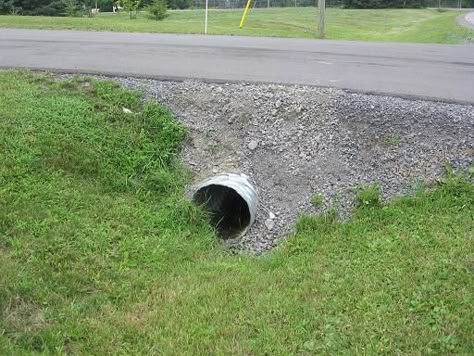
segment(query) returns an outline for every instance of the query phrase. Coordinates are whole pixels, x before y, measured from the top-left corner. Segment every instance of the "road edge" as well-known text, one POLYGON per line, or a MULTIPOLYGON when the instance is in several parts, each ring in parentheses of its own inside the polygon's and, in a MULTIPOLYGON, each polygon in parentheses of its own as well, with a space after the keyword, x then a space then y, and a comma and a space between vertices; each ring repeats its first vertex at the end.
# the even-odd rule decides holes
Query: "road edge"
POLYGON ((192 78, 180 76, 144 74, 130 73, 124 72, 119 74, 114 72, 74 69, 56 69, 36 67, 33 68, 4 66, 0 65, 0 70, 29 70, 33 72, 38 72, 60 74, 73 74, 82 75, 101 76, 109 78, 136 78, 156 80, 167 82, 199 81, 205 83, 225 84, 226 83, 240 83, 263 84, 268 85, 273 84, 285 86, 304 86, 316 88, 325 88, 342 90, 348 93, 372 95, 377 96, 382 96, 399 98, 414 101, 420 100, 440 103, 461 105, 474 106, 474 101, 461 100, 410 94, 405 94, 366 90, 348 88, 324 85, 308 84, 292 84, 281 82, 250 80, 236 80, 208 78, 194 77, 192 78))

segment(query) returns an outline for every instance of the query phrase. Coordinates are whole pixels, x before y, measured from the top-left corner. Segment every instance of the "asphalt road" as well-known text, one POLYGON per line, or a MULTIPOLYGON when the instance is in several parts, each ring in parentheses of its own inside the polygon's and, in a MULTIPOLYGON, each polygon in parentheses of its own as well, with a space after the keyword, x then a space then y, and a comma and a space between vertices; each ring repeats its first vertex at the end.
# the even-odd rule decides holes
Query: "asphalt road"
POLYGON ((20 67, 68 72, 99 73, 109 75, 121 75, 167 79, 184 79, 191 78, 217 82, 228 81, 267 82, 290 84, 303 84, 334 87, 366 92, 393 94, 400 96, 412 96, 467 103, 474 103, 474 45, 451 45, 380 43, 298 39, 259 38, 251 37, 95 32, 60 30, 0 29, 0 67, 20 67))

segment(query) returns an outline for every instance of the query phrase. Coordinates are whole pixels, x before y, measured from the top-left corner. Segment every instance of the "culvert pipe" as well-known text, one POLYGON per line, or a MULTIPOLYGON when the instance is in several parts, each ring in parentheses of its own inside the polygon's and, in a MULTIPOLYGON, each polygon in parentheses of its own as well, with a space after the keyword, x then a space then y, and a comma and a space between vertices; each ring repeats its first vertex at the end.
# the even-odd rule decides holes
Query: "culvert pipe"
POLYGON ((243 174, 236 174, 226 173, 211 177, 195 186, 193 196, 193 201, 197 204, 202 206, 209 212, 211 222, 216 229, 219 236, 224 239, 238 238, 244 235, 256 219, 257 203, 258 199, 256 190, 250 181, 249 177, 243 174))

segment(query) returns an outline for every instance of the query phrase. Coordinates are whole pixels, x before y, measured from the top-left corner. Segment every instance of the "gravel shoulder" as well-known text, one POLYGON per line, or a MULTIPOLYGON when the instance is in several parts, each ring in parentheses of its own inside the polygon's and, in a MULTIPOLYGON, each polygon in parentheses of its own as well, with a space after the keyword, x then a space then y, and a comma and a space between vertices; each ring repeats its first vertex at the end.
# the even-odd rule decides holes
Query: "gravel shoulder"
POLYGON ((250 176, 258 189, 259 203, 256 222, 245 237, 237 241, 225 241, 229 247, 259 254, 273 247, 292 232, 299 214, 318 213, 334 206, 343 218, 348 216, 354 207, 355 188, 374 183, 379 184, 385 199, 412 192, 422 181, 433 182, 443 174, 445 165, 449 164, 458 169, 466 169, 474 165, 474 106, 351 93, 339 89, 257 84, 212 84, 195 81, 173 82, 128 78, 113 78, 128 88, 143 90, 145 94, 170 108, 190 131, 182 157, 192 171, 196 182, 222 172, 244 173, 250 176), (314 208, 310 199, 316 195, 322 197, 322 205, 314 208))

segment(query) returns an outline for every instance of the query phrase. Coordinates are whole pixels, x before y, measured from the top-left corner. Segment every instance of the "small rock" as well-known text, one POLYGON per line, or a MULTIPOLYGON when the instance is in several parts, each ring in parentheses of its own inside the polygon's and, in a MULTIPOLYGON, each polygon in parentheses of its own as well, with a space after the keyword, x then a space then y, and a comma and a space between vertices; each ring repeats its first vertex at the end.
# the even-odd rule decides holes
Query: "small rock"
POLYGON ((215 168, 211 171, 215 174, 219 173, 218 172, 218 169, 216 168, 215 168))
POLYGON ((275 216, 276 217, 274 213, 270 212, 269 213, 269 218, 273 220, 274 218, 275 220, 275 216))
POLYGON ((273 229, 275 224, 273 220, 271 219, 267 219, 265 222, 265 226, 266 226, 268 230, 272 230, 273 229))
POLYGON ((248 148, 251 150, 255 150, 257 148, 258 144, 259 143, 255 140, 253 140, 248 144, 248 148))

